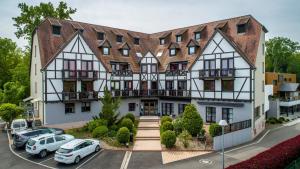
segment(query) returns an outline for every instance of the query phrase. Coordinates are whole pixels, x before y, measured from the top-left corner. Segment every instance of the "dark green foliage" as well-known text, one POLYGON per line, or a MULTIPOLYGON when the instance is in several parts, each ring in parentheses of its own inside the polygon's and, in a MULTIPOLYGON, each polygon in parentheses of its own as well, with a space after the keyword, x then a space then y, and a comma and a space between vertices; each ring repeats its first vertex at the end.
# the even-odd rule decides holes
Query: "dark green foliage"
POLYGON ((110 91, 106 88, 105 88, 104 92, 104 96, 105 97, 101 98, 102 108, 102 110, 99 115, 100 117, 101 118, 107 120, 108 124, 108 126, 110 126, 116 123, 117 119, 119 115, 119 113, 115 112, 118 110, 120 102, 120 98, 113 98, 111 95, 110 91))
POLYGON ((175 145, 176 141, 176 135, 174 131, 172 131, 168 130, 168 131, 163 132, 161 136, 161 143, 165 145, 167 149, 168 148, 171 148, 175 145))
POLYGON ((88 127, 88 131, 92 132, 96 127, 101 126, 107 126, 107 121, 103 119, 96 119, 98 120, 94 120, 90 121, 87 125, 88 127))
POLYGON ((187 130, 183 130, 185 131, 182 131, 182 133, 180 133, 178 137, 179 139, 183 144, 186 149, 189 145, 189 141, 193 140, 192 139, 192 136, 190 134, 187 130))
POLYGON ((199 136, 205 136, 206 130, 202 128, 199 133, 199 136))
POLYGON ((219 124, 213 123, 209 126, 209 135, 210 133, 211 137, 214 137, 220 135, 222 131, 222 128, 219 124))
POLYGON ((14 104, 9 103, 5 103, 0 106, 0 115, 1 119, 7 122, 8 123, 8 127, 12 126, 11 125, 11 122, 19 116, 24 112, 24 109, 14 104))
POLYGON ((163 116, 161 119, 161 125, 162 125, 166 122, 168 122, 166 121, 172 122, 172 118, 168 116, 163 116))
POLYGON ((135 122, 135 116, 131 113, 127 113, 124 117, 124 118, 128 118, 131 119, 132 122, 135 122))
POLYGON ((131 133, 133 130, 134 125, 132 121, 130 120, 132 119, 126 118, 125 118, 121 121, 120 126, 120 127, 124 127, 128 128, 131 133))
POLYGON ((182 118, 178 118, 174 120, 173 123, 173 127, 176 135, 179 135, 183 130, 183 122, 182 118))
POLYGON ((117 130, 119 129, 117 125, 112 125, 111 127, 110 125, 110 130, 118 131, 117 130))
POLYGON ((19 102, 21 102, 24 97, 25 99, 25 92, 26 87, 22 85, 18 82, 8 82, 4 84, 3 89, 4 90, 0 90, 0 99, 2 103, 8 103, 17 104, 18 106, 19 102))
POLYGON ((173 130, 173 126, 172 122, 166 121, 166 123, 165 121, 161 127, 161 132, 164 132, 168 130, 173 130))
POLYGON ((99 126, 95 128, 92 133, 93 138, 102 138, 107 136, 108 134, 108 130, 107 126, 99 126))
POLYGON ((195 106, 192 104, 188 104, 185 108, 182 118, 183 122, 183 126, 192 136, 196 136, 199 133, 203 126, 203 121, 195 106))
POLYGON ((130 131, 127 129, 129 128, 123 127, 119 129, 117 133, 117 139, 119 143, 124 144, 129 142, 130 136, 130 131))

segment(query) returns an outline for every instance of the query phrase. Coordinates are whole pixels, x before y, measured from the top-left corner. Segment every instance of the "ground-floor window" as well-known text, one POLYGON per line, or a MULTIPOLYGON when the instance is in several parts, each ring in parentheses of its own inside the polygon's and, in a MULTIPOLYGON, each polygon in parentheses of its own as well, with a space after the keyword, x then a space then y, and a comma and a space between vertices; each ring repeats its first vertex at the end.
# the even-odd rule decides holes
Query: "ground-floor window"
POLYGON ((255 108, 255 112, 254 113, 255 119, 258 119, 260 116, 260 106, 259 106, 255 108))
POLYGON ((215 123, 216 121, 216 108, 214 107, 206 107, 206 122, 209 123, 215 123))
POLYGON ((178 115, 184 112, 184 110, 187 104, 178 104, 178 115))
POLYGON ((75 113, 75 103, 66 103, 65 106, 65 113, 75 113))
POLYGON ((227 121, 227 123, 232 123, 233 119, 233 109, 231 108, 222 108, 222 119, 227 121))
POLYGON ((135 111, 135 103, 128 103, 128 111, 135 111))
POLYGON ((90 112, 91 108, 91 103, 89 102, 83 102, 82 105, 82 112, 90 112))
POLYGON ((173 103, 162 103, 161 105, 162 111, 162 115, 170 115, 174 113, 174 110, 173 103))

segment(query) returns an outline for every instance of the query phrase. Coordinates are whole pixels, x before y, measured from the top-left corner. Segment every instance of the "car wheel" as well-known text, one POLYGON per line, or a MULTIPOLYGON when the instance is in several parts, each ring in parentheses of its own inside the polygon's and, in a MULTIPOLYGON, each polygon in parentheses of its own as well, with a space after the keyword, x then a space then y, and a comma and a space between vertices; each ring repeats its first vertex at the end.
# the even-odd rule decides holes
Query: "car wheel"
POLYGON ((39 154, 40 158, 42 158, 46 157, 47 153, 47 151, 46 150, 42 150, 42 152, 41 150, 39 154))
POLYGON ((98 144, 95 149, 95 152, 98 152, 100 150, 100 146, 98 144))
POLYGON ((78 164, 80 160, 80 156, 77 156, 75 159, 74 163, 77 164, 78 164))

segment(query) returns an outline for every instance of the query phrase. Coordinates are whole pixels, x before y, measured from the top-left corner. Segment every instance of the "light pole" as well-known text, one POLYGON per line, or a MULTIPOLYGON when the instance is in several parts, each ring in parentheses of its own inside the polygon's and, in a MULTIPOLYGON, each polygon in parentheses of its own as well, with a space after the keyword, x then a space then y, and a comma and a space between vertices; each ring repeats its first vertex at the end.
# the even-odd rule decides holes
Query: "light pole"
POLYGON ((227 120, 220 120, 219 124, 222 128, 222 169, 224 169, 225 165, 224 158, 224 127, 228 125, 226 121, 227 120))

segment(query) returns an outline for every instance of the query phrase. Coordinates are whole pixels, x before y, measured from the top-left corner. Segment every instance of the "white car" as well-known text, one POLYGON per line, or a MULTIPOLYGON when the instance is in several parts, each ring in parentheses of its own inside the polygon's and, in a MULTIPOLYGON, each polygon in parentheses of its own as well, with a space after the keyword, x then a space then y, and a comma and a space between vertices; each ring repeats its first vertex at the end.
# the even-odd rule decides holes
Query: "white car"
POLYGON ((81 159, 90 154, 94 152, 98 152, 101 148, 100 142, 98 140, 88 139, 75 139, 70 142, 63 145, 56 151, 55 155, 54 160, 60 163, 70 164, 73 163, 78 163, 80 160, 81 159))
POLYGON ((13 135, 17 132, 22 131, 27 129, 28 127, 27 121, 24 119, 16 119, 12 121, 11 126, 11 134, 13 135))
POLYGON ((61 135, 49 134, 44 134, 37 137, 31 138, 28 141, 26 145, 26 152, 32 155, 38 155, 42 158, 46 156, 48 152, 52 152, 58 150, 60 147, 62 145, 73 140, 74 140, 74 136, 66 134, 61 135))

